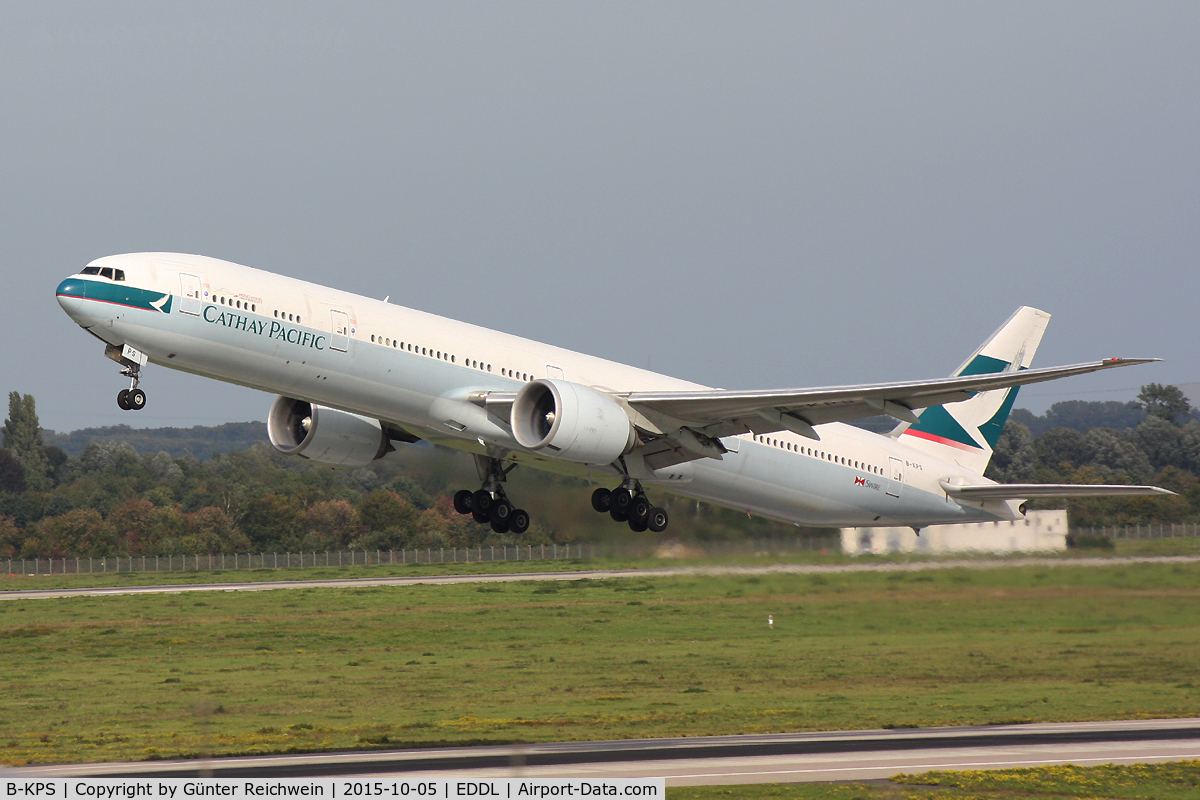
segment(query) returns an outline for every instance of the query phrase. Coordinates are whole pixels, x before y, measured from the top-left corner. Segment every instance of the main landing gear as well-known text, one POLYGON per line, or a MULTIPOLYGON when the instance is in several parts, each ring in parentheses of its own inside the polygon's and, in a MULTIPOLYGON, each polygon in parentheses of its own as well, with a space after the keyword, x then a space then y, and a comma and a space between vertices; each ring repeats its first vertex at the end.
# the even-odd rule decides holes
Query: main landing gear
POLYGON ((663 509, 652 505, 643 491, 639 481, 628 481, 620 487, 613 490, 601 487, 595 490, 592 496, 592 508, 599 513, 608 513, 615 522, 627 522, 633 532, 643 532, 648 529, 656 533, 664 531, 670 522, 667 512, 663 509))
POLYGON ((117 403, 122 410, 129 410, 140 411, 145 407, 147 400, 145 392, 138 387, 140 376, 138 366, 122 369, 121 374, 131 378, 131 388, 118 392, 117 403))
POLYGON ((514 464, 506 469, 500 459, 476 455, 476 460, 483 482, 482 488, 474 492, 465 488, 454 495, 453 504, 456 511, 464 515, 470 514, 481 525, 489 524, 495 533, 512 532, 518 534, 526 532, 531 524, 528 512, 514 507, 507 497, 501 484, 506 481, 507 473, 518 465, 514 464))

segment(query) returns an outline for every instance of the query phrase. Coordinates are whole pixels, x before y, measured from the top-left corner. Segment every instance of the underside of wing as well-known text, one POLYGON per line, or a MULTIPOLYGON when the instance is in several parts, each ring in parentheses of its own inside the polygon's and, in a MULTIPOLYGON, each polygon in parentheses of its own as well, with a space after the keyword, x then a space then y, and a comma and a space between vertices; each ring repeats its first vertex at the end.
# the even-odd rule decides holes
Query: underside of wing
POLYGON ((1175 496, 1174 492, 1159 487, 1142 485, 1045 484, 997 484, 955 485, 942 481, 941 486, 950 496, 959 499, 979 501, 1060 497, 1085 497, 1129 495, 1175 496))

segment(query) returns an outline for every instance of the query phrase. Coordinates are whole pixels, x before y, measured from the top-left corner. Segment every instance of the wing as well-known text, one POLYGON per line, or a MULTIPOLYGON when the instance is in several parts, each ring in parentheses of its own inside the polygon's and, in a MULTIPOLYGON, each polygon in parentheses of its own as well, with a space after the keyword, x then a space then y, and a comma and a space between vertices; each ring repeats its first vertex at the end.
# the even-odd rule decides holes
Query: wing
POLYGON ((749 432, 764 434, 785 429, 818 441, 817 425, 884 414, 909 422, 917 422, 914 410, 968 399, 978 393, 1161 360, 1112 358, 1107 360, 1057 367, 1006 371, 912 382, 769 391, 735 391, 717 390, 620 393, 614 396, 626 402, 638 427, 651 436, 646 437, 643 454, 653 469, 701 457, 720 458, 726 449, 719 439, 749 432))
POLYGON ((1093 485, 1057 484, 998 484, 954 485, 942 480, 940 484, 947 494, 957 499, 970 500, 998 500, 1058 497, 1085 497, 1123 495, 1142 495, 1173 496, 1177 493, 1158 487, 1139 485, 1093 485))

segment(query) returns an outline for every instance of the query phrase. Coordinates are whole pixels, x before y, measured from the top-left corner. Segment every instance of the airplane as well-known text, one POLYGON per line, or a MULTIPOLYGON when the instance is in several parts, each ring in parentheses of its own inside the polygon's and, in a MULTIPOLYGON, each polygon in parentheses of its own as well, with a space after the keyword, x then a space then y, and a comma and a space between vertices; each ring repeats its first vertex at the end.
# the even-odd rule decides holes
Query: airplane
POLYGON ((948 377, 910 382, 728 392, 354 294, 208 257, 169 253, 140 253, 101 257, 57 285, 57 302, 74 321, 103 342, 105 355, 120 364, 131 385, 116 396, 120 409, 141 410, 148 400, 139 382, 148 363, 277 394, 268 414, 269 442, 281 453, 330 467, 362 468, 403 444, 426 440, 474 455, 481 486, 456 492, 453 508, 498 533, 527 531, 530 515, 507 498, 507 474, 518 465, 616 483, 594 490, 591 506, 637 532, 662 532, 670 524, 667 512, 649 500, 648 487, 787 523, 819 527, 910 526, 1021 519, 1030 498, 1111 495, 1171 495, 1159 487, 1123 485, 999 484, 983 475, 1021 385, 1159 360, 1118 358, 1050 368, 1030 368, 1050 315, 1022 306, 948 377), (885 435, 844 423, 876 415, 892 416, 898 425, 885 435))

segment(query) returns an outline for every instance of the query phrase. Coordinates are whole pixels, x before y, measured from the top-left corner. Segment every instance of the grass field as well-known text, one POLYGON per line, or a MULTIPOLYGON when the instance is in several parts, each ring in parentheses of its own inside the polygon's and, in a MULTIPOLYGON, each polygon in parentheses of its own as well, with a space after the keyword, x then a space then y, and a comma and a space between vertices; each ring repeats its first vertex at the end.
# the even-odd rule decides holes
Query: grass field
POLYGON ((1150 765, 1107 765, 1095 767, 1053 766, 1025 769, 983 771, 931 772, 916 776, 896 776, 890 784, 801 784, 671 788, 666 792, 669 800, 828 800, 1010 800, 1065 800, 1103 798, 1123 798, 1127 800, 1200 800, 1200 760, 1150 765))
POLYGON ((12 764, 383 747, 1122 718, 1195 716, 1200 708, 1200 562, 1076 568, 1015 567, 888 573, 695 577, 134 596, 0 602, 0 760, 12 764))

